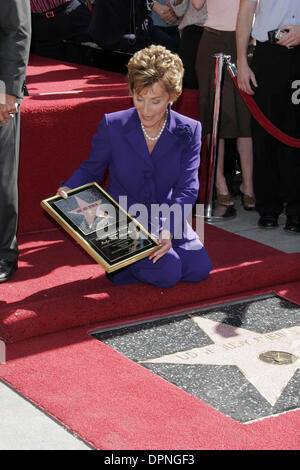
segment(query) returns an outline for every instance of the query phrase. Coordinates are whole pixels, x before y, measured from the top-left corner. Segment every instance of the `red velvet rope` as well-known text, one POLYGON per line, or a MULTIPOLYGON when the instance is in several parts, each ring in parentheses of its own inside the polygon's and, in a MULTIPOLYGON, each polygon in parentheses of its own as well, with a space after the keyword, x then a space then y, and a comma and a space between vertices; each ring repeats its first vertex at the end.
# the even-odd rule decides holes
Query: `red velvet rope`
POLYGON ((265 130, 278 140, 287 145, 293 147, 300 148, 300 139, 294 138, 289 136, 283 132, 278 129, 262 112, 257 105, 252 96, 248 94, 240 89, 237 83, 237 78, 230 73, 230 75, 234 82, 240 94, 253 116, 265 130))

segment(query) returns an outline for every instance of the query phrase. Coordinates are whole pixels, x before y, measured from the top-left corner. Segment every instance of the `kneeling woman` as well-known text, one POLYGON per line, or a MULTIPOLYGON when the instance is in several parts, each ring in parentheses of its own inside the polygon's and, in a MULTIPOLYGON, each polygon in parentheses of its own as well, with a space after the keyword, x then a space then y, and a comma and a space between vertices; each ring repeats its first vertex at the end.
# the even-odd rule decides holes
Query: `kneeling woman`
MULTIPOLYGON (((92 149, 88 160, 84 160, 80 166, 57 192, 63 197, 67 197, 66 191, 90 182, 101 181, 107 167, 109 171, 109 181, 107 191, 117 202, 122 197, 126 197, 128 207, 134 204, 143 204, 151 215, 151 206, 166 204, 170 207, 179 206, 182 214, 187 218, 187 208, 192 208, 196 201, 199 187, 198 172, 200 161, 201 135, 201 126, 199 122, 179 114, 171 109, 171 105, 180 95, 182 91, 183 66, 179 57, 161 46, 151 46, 135 53, 128 63, 128 74, 129 90, 133 97, 134 108, 113 113, 105 114, 92 141, 92 149)), ((115 285, 131 284, 140 281, 161 287, 170 287, 181 281, 198 281, 207 278, 212 267, 209 257, 197 234, 186 221, 178 220, 174 217, 175 221, 159 221, 157 236, 161 244, 160 248, 149 256, 113 274, 112 278, 115 285)))

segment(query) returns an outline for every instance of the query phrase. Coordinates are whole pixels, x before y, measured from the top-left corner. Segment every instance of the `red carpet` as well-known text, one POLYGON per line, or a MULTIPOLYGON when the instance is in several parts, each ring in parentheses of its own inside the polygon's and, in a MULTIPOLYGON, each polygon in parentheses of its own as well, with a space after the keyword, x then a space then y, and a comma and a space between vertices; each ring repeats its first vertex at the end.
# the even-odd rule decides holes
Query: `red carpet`
POLYGON ((179 309, 194 305, 213 303, 225 296, 231 296, 250 291, 300 280, 300 254, 285 254, 260 244, 229 233, 215 227, 206 225, 205 243, 215 268, 210 277, 201 283, 181 283, 170 289, 161 289, 142 284, 118 287, 114 287, 104 274, 104 270, 97 264, 67 235, 58 230, 48 231, 20 236, 20 246, 21 252, 19 269, 12 282, 1 286, 0 297, 0 337, 7 342, 16 342, 30 337, 37 336, 83 325, 143 315, 153 315, 165 309, 179 309))
MULTIPOLYGON (((214 270, 208 279, 200 283, 181 283, 170 289, 160 289, 140 284, 115 288, 106 278, 102 269, 67 235, 57 228, 40 209, 40 200, 54 193, 60 180, 66 177, 88 153, 91 138, 103 113, 127 107, 129 103, 123 76, 89 68, 32 57, 29 71, 28 84, 31 96, 25 100, 23 108, 20 178, 20 224, 19 233, 20 255, 19 269, 11 282, 2 285, 0 291, 0 336, 7 344, 7 363, 0 365, 0 378, 97 449, 115 450, 120 449, 168 450, 179 449, 299 449, 299 410, 248 424, 238 423, 143 368, 87 334, 100 326, 143 319, 265 293, 275 292, 293 302, 300 304, 300 254, 285 254, 266 246, 229 233, 209 225, 205 227, 205 244, 212 259, 214 270)), ((195 94, 186 91, 177 108, 185 114, 197 113, 195 94)))
MULTIPOLYGON (((109 347, 87 335, 89 327, 83 327, 35 338, 9 345, 7 349, 7 364, 0 366, 0 375, 2 379, 96 449, 117 450, 141 449, 146 450, 186 450, 199 449, 228 450, 299 450, 299 438, 300 412, 294 411, 248 424, 242 424, 227 417, 214 409, 121 355, 109 347)), ((280 294, 284 294, 299 302, 300 282, 281 286, 274 289, 280 294)))
POLYGON ((1 286, 0 296, 1 326, 0 337, 7 341, 7 363, 0 366, 0 377, 7 383, 96 449, 117 450, 148 450, 241 449, 299 450, 300 411, 293 411, 249 424, 242 424, 228 417, 133 362, 102 343, 88 336, 88 332, 101 326, 173 313, 188 308, 275 292, 293 302, 300 304, 300 254, 286 254, 208 225, 205 234, 205 242, 215 267, 209 279, 199 283, 181 283, 170 289, 160 289, 142 284, 114 288, 103 274, 102 268, 92 262, 87 254, 66 235, 56 230, 20 236, 20 267, 12 282, 1 286))
POLYGON ((205 232, 206 244, 216 268, 208 280, 196 284, 182 283, 170 289, 159 289, 141 284, 125 287, 113 287, 103 274, 102 268, 92 262, 81 248, 57 230, 22 236, 20 268, 12 282, 1 287, 1 337, 14 344, 7 344, 7 363, 0 366, 0 377, 7 383, 96 449, 113 450, 192 450, 196 449, 235 450, 294 450, 299 449, 300 410, 246 424, 240 423, 228 417, 89 336, 88 332, 105 325, 152 317, 194 307, 275 292, 293 302, 300 304, 300 254, 287 255, 268 247, 208 225, 205 232))

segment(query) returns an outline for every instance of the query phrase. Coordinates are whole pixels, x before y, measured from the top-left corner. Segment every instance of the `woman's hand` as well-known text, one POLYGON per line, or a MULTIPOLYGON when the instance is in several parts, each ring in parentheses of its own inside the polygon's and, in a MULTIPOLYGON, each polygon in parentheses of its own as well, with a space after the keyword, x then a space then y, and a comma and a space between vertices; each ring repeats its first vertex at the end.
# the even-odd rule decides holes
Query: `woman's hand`
POLYGON ((59 187, 57 191, 57 194, 63 198, 63 199, 67 199, 68 197, 67 191, 68 191, 72 188, 70 188, 66 186, 61 186, 63 187, 59 187))
POLYGON ((153 260, 154 264, 169 251, 172 246, 172 234, 168 231, 164 229, 160 233, 159 238, 158 240, 161 245, 161 247, 149 256, 149 260, 153 260))
POLYGON ((254 92, 251 85, 252 83, 256 88, 258 85, 254 72, 250 68, 247 63, 246 63, 241 66, 240 66, 238 62, 237 75, 237 82, 240 89, 250 95, 254 95, 254 92))

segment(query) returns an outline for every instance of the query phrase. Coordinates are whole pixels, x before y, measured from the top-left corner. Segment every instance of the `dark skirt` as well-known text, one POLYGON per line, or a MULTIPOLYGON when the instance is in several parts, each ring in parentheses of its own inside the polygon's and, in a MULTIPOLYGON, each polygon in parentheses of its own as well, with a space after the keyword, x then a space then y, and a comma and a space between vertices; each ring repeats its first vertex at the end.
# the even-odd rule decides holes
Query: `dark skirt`
MULTIPOLYGON (((212 115, 213 111, 215 70, 216 60, 213 55, 217 53, 223 53, 231 56, 231 62, 236 63, 236 44, 235 31, 220 31, 209 28, 204 28, 198 50, 196 62, 196 70, 199 88, 200 119, 203 129, 203 134, 209 134, 211 130, 212 115)), ((234 84, 225 66, 224 66, 222 83, 221 88, 221 97, 219 121, 219 138, 251 137, 251 116, 249 111, 234 84)))

